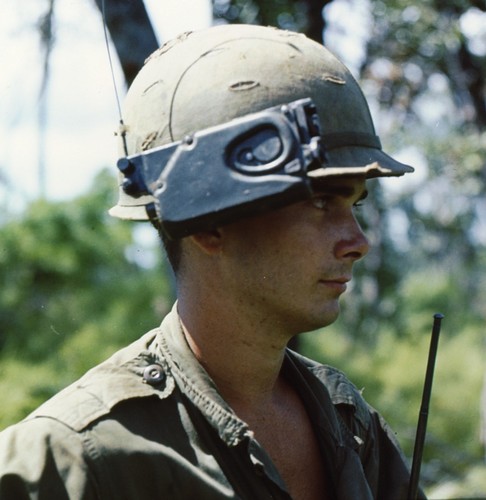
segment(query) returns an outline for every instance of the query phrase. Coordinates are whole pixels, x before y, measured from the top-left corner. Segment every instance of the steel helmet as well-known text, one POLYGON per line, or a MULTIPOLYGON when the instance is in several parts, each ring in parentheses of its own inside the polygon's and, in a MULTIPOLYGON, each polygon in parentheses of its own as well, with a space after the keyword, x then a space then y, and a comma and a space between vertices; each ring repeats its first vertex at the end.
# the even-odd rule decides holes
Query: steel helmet
MULTIPOLYGON (((376 135, 367 102, 359 86, 347 68, 323 46, 298 33, 254 25, 220 25, 196 32, 186 33, 167 43, 150 56, 129 89, 123 111, 126 151, 122 154, 129 157, 182 139, 189 134, 225 123, 242 116, 301 99, 310 98, 314 104, 320 121, 321 140, 325 154, 325 161, 309 175, 320 178, 329 176, 364 174, 368 177, 397 176, 412 172, 413 168, 396 161, 382 151, 379 139, 376 135)), ((146 205, 154 201, 150 195, 135 198, 120 190, 120 198, 117 205, 110 210, 111 215, 124 219, 147 220, 146 205)))

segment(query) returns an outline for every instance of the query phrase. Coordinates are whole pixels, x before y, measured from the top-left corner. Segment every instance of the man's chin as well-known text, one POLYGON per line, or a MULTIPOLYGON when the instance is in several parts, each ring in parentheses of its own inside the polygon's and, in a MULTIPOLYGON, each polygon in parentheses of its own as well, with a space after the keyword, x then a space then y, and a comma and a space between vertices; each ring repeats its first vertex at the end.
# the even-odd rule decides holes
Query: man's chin
POLYGON ((310 332, 324 328, 334 323, 338 319, 340 311, 339 305, 338 304, 335 310, 327 310, 316 316, 311 319, 305 327, 300 333, 310 332))
POLYGON ((338 318, 340 313, 340 304, 338 300, 336 300, 324 310, 318 319, 319 325, 317 328, 322 328, 330 325, 335 322, 338 318))

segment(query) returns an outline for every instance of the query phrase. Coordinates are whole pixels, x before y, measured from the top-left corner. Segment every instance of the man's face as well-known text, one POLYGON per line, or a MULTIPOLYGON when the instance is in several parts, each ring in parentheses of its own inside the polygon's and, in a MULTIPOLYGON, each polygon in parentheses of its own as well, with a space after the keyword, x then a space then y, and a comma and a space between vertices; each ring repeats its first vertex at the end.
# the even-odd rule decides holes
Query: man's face
POLYGON ((337 318, 339 311, 339 298, 346 289, 346 283, 351 279, 353 263, 362 257, 368 252, 368 242, 355 218, 354 212, 358 203, 366 196, 365 181, 362 177, 343 178, 327 180, 321 194, 310 201, 300 202, 270 213, 243 220, 223 228, 224 240, 223 252, 225 257, 224 271, 229 293, 237 294, 239 302, 248 308, 248 313, 278 328, 284 327, 292 334, 315 329, 330 324, 337 318))

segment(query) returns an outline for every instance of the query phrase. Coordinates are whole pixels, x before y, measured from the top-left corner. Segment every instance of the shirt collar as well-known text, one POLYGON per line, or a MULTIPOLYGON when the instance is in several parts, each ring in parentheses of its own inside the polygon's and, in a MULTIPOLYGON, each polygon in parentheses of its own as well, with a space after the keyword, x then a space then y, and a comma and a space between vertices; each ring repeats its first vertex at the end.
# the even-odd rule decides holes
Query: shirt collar
POLYGON ((202 413, 207 420, 216 430, 223 441, 230 446, 236 446, 247 437, 253 436, 247 424, 240 419, 236 415, 219 393, 212 379, 195 357, 188 344, 184 335, 177 310, 177 301, 172 310, 166 317, 162 323, 154 347, 159 355, 167 361, 170 370, 180 389, 202 413))

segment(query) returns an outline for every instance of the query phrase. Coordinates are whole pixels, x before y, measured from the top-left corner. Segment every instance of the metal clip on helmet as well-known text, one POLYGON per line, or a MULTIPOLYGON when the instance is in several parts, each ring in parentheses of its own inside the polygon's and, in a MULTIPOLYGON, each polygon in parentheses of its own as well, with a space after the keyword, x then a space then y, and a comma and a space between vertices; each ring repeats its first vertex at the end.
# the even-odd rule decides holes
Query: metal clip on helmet
POLYGON ((183 35, 164 45, 149 58, 129 89, 124 108, 127 155, 118 162, 121 175, 120 200, 109 212, 114 216, 126 219, 145 220, 155 216, 169 237, 178 238, 308 198, 318 184, 330 176, 363 175, 370 177, 403 175, 414 170, 384 154, 375 132, 368 106, 360 88, 348 70, 326 48, 300 34, 260 26, 225 25, 183 35))

